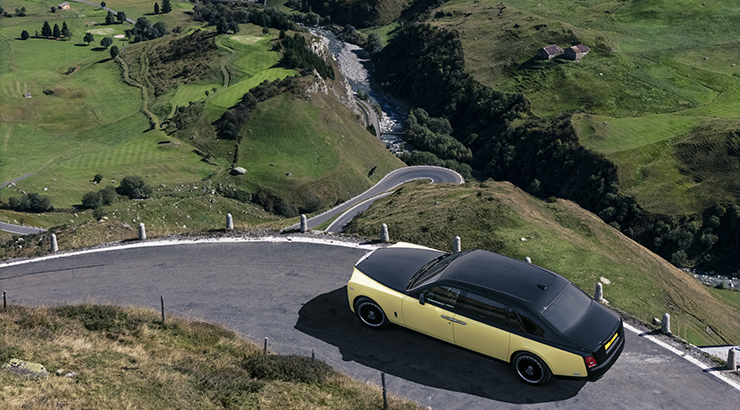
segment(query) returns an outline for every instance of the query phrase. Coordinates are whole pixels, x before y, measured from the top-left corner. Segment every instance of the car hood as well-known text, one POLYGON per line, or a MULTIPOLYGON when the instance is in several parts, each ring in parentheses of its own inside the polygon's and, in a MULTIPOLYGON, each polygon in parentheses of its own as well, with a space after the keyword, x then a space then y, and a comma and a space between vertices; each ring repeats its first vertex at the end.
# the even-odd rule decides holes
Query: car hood
POLYGON ((597 302, 592 301, 589 308, 580 321, 563 334, 567 337, 593 352, 598 350, 600 346, 610 339, 618 329, 621 319, 617 313, 603 306, 597 302))
POLYGON ((408 283, 415 273, 430 261, 444 254, 444 252, 426 249, 394 247, 388 247, 375 250, 361 259, 355 266, 360 271, 367 276, 383 285, 399 292, 405 293, 408 283))

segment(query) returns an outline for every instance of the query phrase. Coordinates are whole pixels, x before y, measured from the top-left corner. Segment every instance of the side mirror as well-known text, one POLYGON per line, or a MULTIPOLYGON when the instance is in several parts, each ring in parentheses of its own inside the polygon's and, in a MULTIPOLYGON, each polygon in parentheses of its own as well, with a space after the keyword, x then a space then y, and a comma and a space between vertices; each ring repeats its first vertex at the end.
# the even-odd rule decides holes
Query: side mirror
POLYGON ((419 303, 422 305, 424 305, 426 301, 425 300, 425 292, 422 292, 419 297, 419 303))

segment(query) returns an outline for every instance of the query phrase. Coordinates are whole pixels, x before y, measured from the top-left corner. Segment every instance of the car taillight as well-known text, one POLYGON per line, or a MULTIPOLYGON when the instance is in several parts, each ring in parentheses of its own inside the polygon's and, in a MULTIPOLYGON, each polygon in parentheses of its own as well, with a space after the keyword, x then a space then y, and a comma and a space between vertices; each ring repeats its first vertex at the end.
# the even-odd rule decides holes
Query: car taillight
POLYGON ((595 359, 591 356, 589 356, 585 358, 586 363, 589 369, 597 365, 597 363, 595 359))

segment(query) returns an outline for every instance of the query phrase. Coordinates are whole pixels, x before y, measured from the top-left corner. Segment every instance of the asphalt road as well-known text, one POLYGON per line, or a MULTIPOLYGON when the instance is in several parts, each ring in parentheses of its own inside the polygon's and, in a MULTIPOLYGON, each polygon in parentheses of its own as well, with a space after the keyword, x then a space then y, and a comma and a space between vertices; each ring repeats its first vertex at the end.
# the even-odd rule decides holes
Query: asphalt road
MULTIPOLYGON (((397 169, 389 173, 380 181, 368 190, 344 203, 328 211, 307 220, 308 229, 312 229, 333 218, 338 215, 342 215, 341 221, 334 221, 326 231, 330 232, 341 232, 344 225, 360 212, 368 207, 376 197, 392 190, 402 184, 414 180, 426 179, 433 183, 454 183, 459 184, 464 183, 464 178, 458 173, 447 168, 431 166, 410 166, 397 169)), ((296 229, 299 225, 295 225, 289 228, 296 229)))
POLYGON ((627 332, 626 349, 613 368, 598 382, 590 383, 568 380, 557 380, 537 389, 520 383, 509 366, 454 347, 408 330, 392 326, 379 332, 366 328, 349 312, 344 288, 354 263, 370 247, 356 244, 342 246, 300 242, 296 236, 290 242, 183 243, 153 248, 154 242, 133 243, 130 249, 106 250, 16 264, 0 264, 0 287, 7 291, 9 303, 54 305, 89 301, 159 308, 160 295, 164 295, 168 313, 222 323, 260 344, 267 337, 272 351, 310 356, 311 351, 338 370, 359 379, 379 384, 381 372, 385 372, 389 392, 436 409, 543 408, 593 409, 600 408, 659 409, 740 408, 740 392, 707 372, 633 332, 627 332))

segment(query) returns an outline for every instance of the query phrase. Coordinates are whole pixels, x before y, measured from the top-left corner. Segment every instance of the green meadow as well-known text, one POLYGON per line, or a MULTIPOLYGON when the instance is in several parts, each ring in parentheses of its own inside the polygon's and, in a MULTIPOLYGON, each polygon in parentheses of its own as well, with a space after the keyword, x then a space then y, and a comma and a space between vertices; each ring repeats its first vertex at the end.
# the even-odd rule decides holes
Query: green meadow
MULTIPOLYGON (((659 0, 647 2, 608 0, 587 0, 576 2, 561 0, 509 0, 503 9, 491 3, 472 0, 452 0, 432 11, 432 24, 458 30, 464 47, 466 67, 479 81, 498 90, 525 94, 537 116, 552 117, 563 113, 571 114, 581 142, 590 149, 600 152, 619 166, 621 188, 652 212, 670 214, 698 213, 717 200, 738 201, 722 192, 712 198, 712 186, 739 178, 740 174, 725 178, 718 174, 727 171, 704 166, 701 176, 681 159, 687 156, 680 144, 685 143, 707 128, 736 129, 740 124, 740 52, 738 45, 736 21, 740 18, 740 3, 730 0, 708 2, 659 0), (581 43, 592 49, 579 63, 559 58, 547 61, 534 58, 538 49, 553 43, 565 48, 581 43)), ((703 142, 719 146, 726 143, 720 132, 715 138, 703 142)), ((732 190, 728 185, 720 190, 732 190)))
MULTIPOLYGON (((185 143, 159 144, 170 139, 160 131, 143 132, 149 128, 148 120, 141 112, 142 105, 141 90, 123 83, 118 65, 98 43, 103 37, 121 34, 132 24, 94 25, 104 21, 107 12, 91 5, 72 2, 72 10, 50 13, 51 2, 39 1, 10 2, 3 3, 4 8, 27 7, 27 17, 4 18, 0 27, 0 54, 3 65, 0 71, 0 136, 0 181, 4 182, 28 174, 27 178, 18 181, 15 188, 0 190, 0 197, 6 199, 21 192, 37 192, 48 196, 56 207, 67 208, 79 203, 84 192, 99 189, 91 181, 95 174, 103 174, 105 183, 119 181, 126 175, 142 175, 152 185, 194 182, 213 172, 185 143), (51 25, 66 22, 73 34, 71 41, 34 38, 35 32, 40 30, 45 20, 51 25), (96 40, 89 47, 81 41, 86 31, 92 32, 96 40), (23 42, 17 38, 25 28, 33 37, 23 42)), ((132 18, 138 18, 145 2, 131 2, 122 9, 132 18)), ((121 39, 114 39, 114 44, 123 49, 125 44, 121 39)))
MULTIPOLYGON (((285 199, 328 206, 360 193, 388 172, 403 164, 363 128, 358 116, 332 98, 321 94, 311 95, 285 94, 259 104, 243 127, 241 147, 233 141, 217 139, 214 123, 256 85, 298 75, 297 71, 279 66, 280 54, 274 47, 279 31, 248 24, 240 25, 238 33, 202 38, 215 43, 207 55, 187 56, 183 59, 155 58, 170 49, 171 43, 204 29, 206 33, 214 29, 191 20, 187 12, 193 8, 189 3, 173 2, 174 10, 166 15, 153 15, 151 1, 128 0, 106 5, 134 20, 143 16, 153 23, 161 20, 176 33, 151 41, 129 44, 123 35, 132 23, 103 25, 107 11, 92 5, 72 2, 70 11, 49 12, 53 3, 36 0, 3 4, 8 10, 26 6, 28 16, 3 19, 0 28, 0 134, 0 183, 23 177, 12 186, 0 190, 0 200, 32 191, 48 196, 56 208, 69 208, 80 205, 84 193, 119 183, 127 175, 139 175, 155 189, 155 197, 176 196, 172 187, 219 184, 253 193, 263 187, 285 199), (71 41, 40 38, 35 35, 46 21, 60 25, 65 21, 73 33, 71 41), (180 130, 170 123, 173 116, 194 104, 200 108, 187 114, 189 124, 180 130), (118 62, 98 43, 108 35, 122 51, 118 62), (187 64, 198 65, 198 74, 179 80, 178 75, 187 64), (246 167, 247 174, 236 178, 227 174, 232 165, 246 167), (88 31, 96 40, 89 46, 81 40, 88 31), (32 36, 26 41, 18 39, 25 28, 32 36), (104 177, 99 185, 92 182, 96 173, 104 177)), ((190 232, 194 224, 181 224, 166 215, 158 222, 169 228, 155 234, 190 232)), ((49 228, 61 220, 51 215, 22 218, 29 224, 49 228)), ((224 219, 209 204, 207 220, 224 219)), ((0 211, 5 220, 17 221, 20 216, 8 211, 0 211)), ((308 86, 313 79, 301 79, 300 87, 308 86)))

